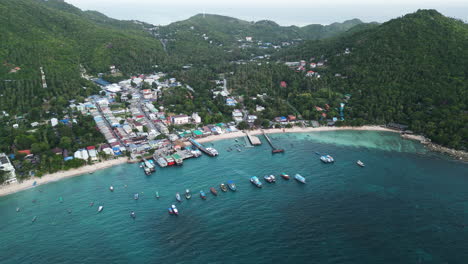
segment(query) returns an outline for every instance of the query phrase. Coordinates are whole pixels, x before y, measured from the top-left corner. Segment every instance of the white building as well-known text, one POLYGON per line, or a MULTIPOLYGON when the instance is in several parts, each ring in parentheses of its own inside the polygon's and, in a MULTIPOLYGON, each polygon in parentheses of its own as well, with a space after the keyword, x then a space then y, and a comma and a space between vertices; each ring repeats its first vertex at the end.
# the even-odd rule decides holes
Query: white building
POLYGON ((185 115, 175 115, 177 116, 172 116, 172 123, 175 125, 188 124, 189 122, 189 116, 185 115))
POLYGON ((79 149, 81 150, 77 150, 74 154, 74 158, 77 159, 88 160, 89 157, 88 152, 86 149, 79 149))
POLYGON ((58 125, 58 119, 56 118, 52 118, 51 121, 51 126, 54 127, 58 125))
POLYGON ((7 172, 8 172, 8 176, 6 181, 5 182, 5 183, 9 183, 16 182, 15 168, 14 167, 11 163, 8 157, 5 153, 0 153, 0 170, 7 172))
POLYGON ((192 119, 195 124, 197 124, 201 123, 201 117, 197 114, 199 113, 193 113, 192 115, 192 119))
POLYGON ((250 36, 246 36, 248 37, 245 37, 245 40, 249 42, 252 42, 253 40, 254 39, 250 36))
POLYGON ((233 119, 237 122, 241 122, 243 119, 243 114, 241 110, 237 109, 235 109, 232 113, 233 119))

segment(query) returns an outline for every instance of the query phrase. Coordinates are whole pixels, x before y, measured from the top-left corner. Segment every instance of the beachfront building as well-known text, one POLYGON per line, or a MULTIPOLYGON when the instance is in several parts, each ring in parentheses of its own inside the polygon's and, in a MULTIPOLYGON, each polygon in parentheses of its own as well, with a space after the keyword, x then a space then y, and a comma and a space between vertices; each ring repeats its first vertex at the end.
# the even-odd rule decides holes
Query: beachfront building
POLYGON ((11 183, 16 182, 16 180, 15 169, 7 155, 4 153, 0 153, 0 170, 7 172, 7 178, 5 182, 6 183, 11 183))
POLYGON ((173 124, 176 125, 188 124, 189 122, 189 116, 185 115, 176 115, 171 117, 172 121, 173 124))

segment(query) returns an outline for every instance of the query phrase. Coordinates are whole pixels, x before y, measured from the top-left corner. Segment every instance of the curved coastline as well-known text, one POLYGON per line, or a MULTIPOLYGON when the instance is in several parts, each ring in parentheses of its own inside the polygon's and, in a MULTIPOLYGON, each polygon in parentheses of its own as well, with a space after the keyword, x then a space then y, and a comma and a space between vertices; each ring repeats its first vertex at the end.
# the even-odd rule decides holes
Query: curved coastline
MULTIPOLYGON (((28 189, 33 188, 33 183, 37 182, 35 187, 68 178, 78 176, 100 170, 131 162, 125 157, 118 158, 97 163, 91 165, 87 165, 76 169, 65 171, 61 171, 54 173, 45 175, 41 177, 36 177, 20 182, 0 186, 0 197, 8 195, 28 189)), ((263 133, 269 134, 288 133, 304 133, 315 132, 338 131, 381 131, 399 133, 401 132, 394 130, 379 126, 362 126, 360 127, 319 127, 315 128, 309 127, 301 128, 303 127, 264 129, 266 130, 259 129, 249 131, 249 135, 260 135, 263 133)), ((204 143, 221 140, 231 139, 245 136, 246 132, 244 130, 220 135, 213 135, 196 140, 199 142, 204 143)), ((415 140, 427 146, 430 150, 445 153, 450 155, 450 153, 446 151, 440 151, 436 148, 431 148, 431 144, 425 143, 428 140, 423 137, 414 135, 415 136, 402 136, 403 139, 415 140)), ((461 152, 467 156, 454 156, 455 158, 466 161, 468 160, 468 154, 465 152, 461 152)))

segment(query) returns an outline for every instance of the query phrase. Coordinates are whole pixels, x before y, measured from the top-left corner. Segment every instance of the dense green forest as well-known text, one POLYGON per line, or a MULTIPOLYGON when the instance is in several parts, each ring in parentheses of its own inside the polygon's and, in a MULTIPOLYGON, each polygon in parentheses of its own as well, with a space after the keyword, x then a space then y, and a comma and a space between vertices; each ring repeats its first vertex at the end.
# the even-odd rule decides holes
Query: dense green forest
POLYGON ((468 117, 467 113, 468 95, 468 63, 468 25, 461 21, 445 17, 434 10, 421 10, 415 13, 387 22, 381 25, 332 39, 307 42, 296 48, 290 49, 280 56, 283 60, 308 59, 312 57, 328 59, 327 66, 324 71, 326 85, 334 90, 340 89, 352 95, 348 108, 349 119, 360 119, 366 122, 384 124, 390 122, 396 122, 409 125, 411 130, 426 135, 435 142, 455 148, 468 149, 468 117), (344 54, 346 47, 350 50, 350 54, 344 54), (333 77, 337 72, 344 77, 333 77))
POLYGON ((0 4, 0 74, 0 110, 5 110, 11 114, 18 113, 28 113, 33 108, 48 111, 49 104, 65 102, 78 96, 88 96, 96 91, 91 83, 81 79, 81 68, 91 73, 108 72, 110 65, 114 65, 123 72, 130 73, 148 72, 153 70, 153 66, 163 62, 166 56, 159 41, 152 37, 144 31, 143 26, 138 26, 131 22, 117 22, 91 12, 84 12, 62 1, 16 0, 2 0, 0 4), (43 67, 48 88, 42 89, 40 67, 43 67))

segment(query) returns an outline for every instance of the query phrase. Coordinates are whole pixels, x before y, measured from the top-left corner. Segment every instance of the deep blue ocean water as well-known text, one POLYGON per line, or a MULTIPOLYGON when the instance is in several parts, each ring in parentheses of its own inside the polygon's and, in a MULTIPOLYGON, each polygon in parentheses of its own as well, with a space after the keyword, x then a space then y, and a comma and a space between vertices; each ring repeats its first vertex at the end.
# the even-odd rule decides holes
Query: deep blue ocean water
POLYGON ((468 165, 427 151, 418 143, 401 140, 397 134, 380 132, 354 131, 337 131, 302 134, 277 134, 270 136, 276 144, 287 151, 283 154, 272 154, 262 135, 263 146, 229 152, 225 149, 237 143, 233 139, 213 142, 220 154, 217 158, 203 157, 185 161, 183 166, 161 169, 147 178, 137 164, 123 165, 41 186, 0 198, 0 263, 269 263, 468 263, 468 165), (293 180, 286 181, 278 177, 275 184, 264 184, 264 188, 258 189, 249 182, 250 177, 282 173, 303 175, 308 183, 304 186, 293 180), (180 216, 169 216, 167 209, 175 200, 175 192, 183 193, 186 188, 190 188, 194 196, 178 205, 180 216), (216 198, 208 191, 211 186, 219 188, 219 184, 231 179, 237 183, 238 192, 221 193, 216 198), (334 155, 335 164, 322 164, 315 151, 334 155), (203 189, 209 197, 204 202, 197 193, 203 189), (359 168, 355 162, 359 159, 366 163, 366 168, 359 168), (96 213, 99 205, 106 207, 102 213, 96 213), (131 210, 137 212, 135 221, 130 216, 131 210), (153 196, 157 190, 162 197, 158 200, 153 196), (140 199, 136 201, 132 195, 140 192, 140 199), (114 193, 107 190, 111 184, 115 187, 114 193), (38 219, 32 224, 34 215, 38 219))

